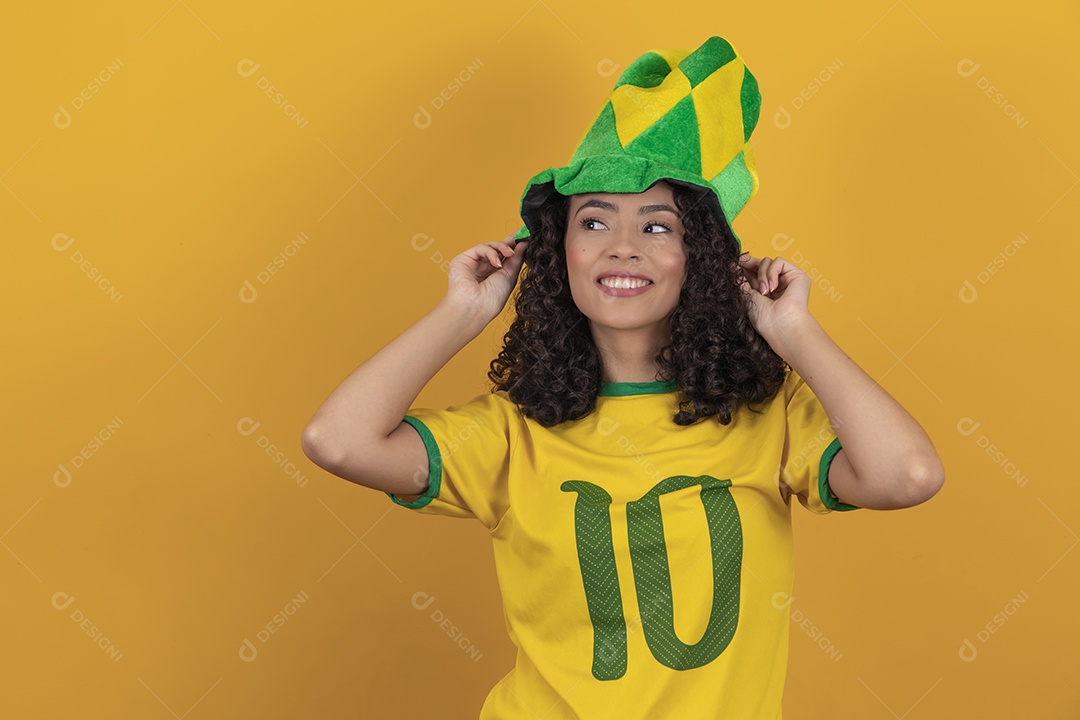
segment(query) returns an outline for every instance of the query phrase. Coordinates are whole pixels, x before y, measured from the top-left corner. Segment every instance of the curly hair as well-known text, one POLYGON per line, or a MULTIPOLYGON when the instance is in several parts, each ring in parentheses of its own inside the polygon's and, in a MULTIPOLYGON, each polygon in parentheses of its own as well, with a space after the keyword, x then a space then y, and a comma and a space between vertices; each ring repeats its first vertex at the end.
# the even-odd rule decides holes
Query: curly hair
MULTIPOLYGON (((788 367, 753 327, 749 317, 749 299, 742 288, 739 246, 727 223, 692 189, 671 181, 677 208, 685 228, 686 274, 679 301, 670 318, 671 337, 657 354, 658 380, 674 380, 680 392, 674 423, 688 426, 713 415, 726 426, 741 406, 751 407, 773 397, 783 383, 788 367)), ((526 416, 547 427, 584 417, 593 411, 602 385, 602 360, 592 338, 587 318, 579 310, 571 294, 564 250, 570 200, 554 191, 539 210, 540 227, 525 249, 523 274, 515 293, 516 316, 504 338, 504 347, 490 365, 488 376, 496 390, 504 390, 526 416)))

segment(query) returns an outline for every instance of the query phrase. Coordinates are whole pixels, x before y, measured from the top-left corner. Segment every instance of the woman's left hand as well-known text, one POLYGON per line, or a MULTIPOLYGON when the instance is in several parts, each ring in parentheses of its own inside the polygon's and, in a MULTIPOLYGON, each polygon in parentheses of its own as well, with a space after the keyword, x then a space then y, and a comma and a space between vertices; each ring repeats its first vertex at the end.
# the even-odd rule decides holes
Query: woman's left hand
POLYGON ((755 328, 782 357, 783 335, 799 323, 811 317, 808 308, 809 293, 812 285, 810 278, 800 269, 782 258, 756 258, 744 252, 739 260, 745 282, 743 286, 750 300, 749 316, 755 328))

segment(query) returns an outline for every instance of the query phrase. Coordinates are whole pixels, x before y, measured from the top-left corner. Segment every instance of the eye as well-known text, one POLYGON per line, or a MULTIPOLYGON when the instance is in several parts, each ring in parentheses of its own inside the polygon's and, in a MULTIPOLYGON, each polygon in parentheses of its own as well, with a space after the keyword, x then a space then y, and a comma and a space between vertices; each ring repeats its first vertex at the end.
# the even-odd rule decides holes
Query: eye
MULTIPOLYGON (((602 221, 594 217, 588 217, 579 221, 578 226, 585 230, 592 230, 591 224, 596 223, 606 230, 606 227, 602 221)), ((653 221, 646 224, 645 228, 648 234, 658 234, 660 231, 648 231, 649 227, 658 227, 663 228, 665 232, 671 232, 672 228, 666 223, 658 221, 653 221)))

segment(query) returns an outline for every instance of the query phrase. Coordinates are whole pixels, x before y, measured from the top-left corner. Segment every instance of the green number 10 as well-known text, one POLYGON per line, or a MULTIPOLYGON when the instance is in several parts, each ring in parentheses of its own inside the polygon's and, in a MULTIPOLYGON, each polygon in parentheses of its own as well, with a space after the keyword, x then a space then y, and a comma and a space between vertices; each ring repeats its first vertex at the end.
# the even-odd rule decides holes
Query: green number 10
MULTIPOLYGON (((730 492, 731 481, 706 476, 672 476, 661 481, 639 499, 626 504, 629 547, 644 636, 651 652, 660 663, 677 671, 701 667, 718 657, 730 643, 738 623, 742 553, 742 528, 737 508, 730 492), (671 578, 659 496, 698 484, 710 534, 713 576, 712 606, 708 624, 700 640, 691 646, 681 641, 675 633, 671 578)), ((613 499, 603 488, 580 479, 563 482, 561 491, 578 493, 575 508, 576 542, 588 608, 594 631, 593 676, 600 680, 613 680, 624 676, 627 666, 626 626, 612 539, 610 508, 613 499)))

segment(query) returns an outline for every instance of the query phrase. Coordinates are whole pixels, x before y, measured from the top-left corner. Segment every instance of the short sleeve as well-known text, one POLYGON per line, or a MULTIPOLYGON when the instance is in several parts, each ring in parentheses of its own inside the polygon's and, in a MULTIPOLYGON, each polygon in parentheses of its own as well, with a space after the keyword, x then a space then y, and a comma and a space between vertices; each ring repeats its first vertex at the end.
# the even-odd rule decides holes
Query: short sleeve
POLYGON ((391 493, 387 493, 396 504, 425 513, 462 518, 476 518, 490 530, 496 526, 508 507, 507 479, 509 474, 510 426, 517 406, 497 393, 488 393, 476 397, 465 404, 452 406, 444 410, 425 408, 410 408, 403 420, 416 430, 423 442, 428 456, 428 486, 421 496, 412 501, 406 501, 391 493))
POLYGON ((792 369, 785 382, 787 435, 781 465, 781 479, 797 497, 804 507, 817 514, 826 514, 835 510, 846 511, 860 508, 839 501, 832 493, 828 484, 828 472, 832 460, 841 448, 840 442, 820 401, 801 377, 792 369))

